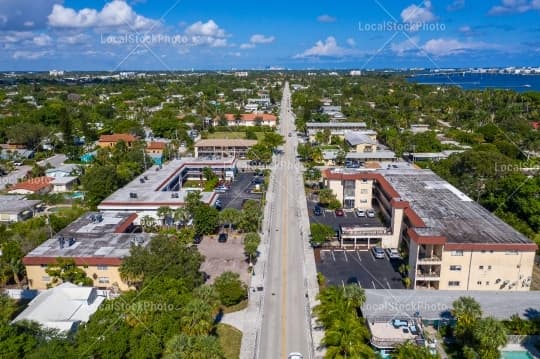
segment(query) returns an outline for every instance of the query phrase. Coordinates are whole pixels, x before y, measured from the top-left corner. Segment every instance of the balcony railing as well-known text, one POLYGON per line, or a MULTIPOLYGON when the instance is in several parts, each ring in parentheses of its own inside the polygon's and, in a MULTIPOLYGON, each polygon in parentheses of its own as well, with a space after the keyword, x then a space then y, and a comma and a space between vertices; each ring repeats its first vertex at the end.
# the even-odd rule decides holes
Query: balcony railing
POLYGON ((442 260, 439 256, 433 255, 424 254, 420 253, 418 257, 418 261, 421 262, 441 262, 442 260))
POLYGON ((417 278, 421 277, 426 278, 436 278, 440 277, 440 272, 432 271, 427 271, 417 270, 417 274, 416 276, 417 278))

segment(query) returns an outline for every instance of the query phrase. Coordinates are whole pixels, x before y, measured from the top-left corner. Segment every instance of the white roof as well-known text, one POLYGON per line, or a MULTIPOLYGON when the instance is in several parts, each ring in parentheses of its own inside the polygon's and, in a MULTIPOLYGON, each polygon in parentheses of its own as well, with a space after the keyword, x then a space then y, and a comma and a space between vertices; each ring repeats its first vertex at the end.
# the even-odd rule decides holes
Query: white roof
POLYGON ((79 323, 88 321, 90 317, 98 308, 105 298, 102 296, 98 296, 96 288, 90 287, 82 287, 67 282, 43 292, 31 301, 26 309, 15 318, 12 322, 16 322, 24 320, 35 321, 47 328, 58 329, 61 331, 70 331, 75 330, 79 323))
POLYGON ((373 145, 378 143, 377 142, 373 140, 366 134, 360 131, 346 131, 345 134, 345 138, 346 140, 350 145, 355 146, 361 144, 369 144, 373 145))

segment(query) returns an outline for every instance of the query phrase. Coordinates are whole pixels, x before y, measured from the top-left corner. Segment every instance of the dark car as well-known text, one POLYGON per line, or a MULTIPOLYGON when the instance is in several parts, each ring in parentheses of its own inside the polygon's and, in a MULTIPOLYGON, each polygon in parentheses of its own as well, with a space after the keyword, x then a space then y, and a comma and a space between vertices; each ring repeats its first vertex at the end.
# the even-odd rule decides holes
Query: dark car
POLYGON ((315 206, 313 210, 313 212, 315 216, 319 216, 322 215, 322 211, 320 207, 319 206, 315 206))
POLYGON ((200 244, 202 240, 202 235, 196 234, 193 239, 193 244, 200 244))
POLYGON ((341 209, 336 209, 335 211, 335 215, 340 217, 344 216, 344 211, 341 209))
POLYGON ((228 237, 227 233, 220 233, 218 238, 218 242, 220 243, 224 243, 227 242, 228 237))

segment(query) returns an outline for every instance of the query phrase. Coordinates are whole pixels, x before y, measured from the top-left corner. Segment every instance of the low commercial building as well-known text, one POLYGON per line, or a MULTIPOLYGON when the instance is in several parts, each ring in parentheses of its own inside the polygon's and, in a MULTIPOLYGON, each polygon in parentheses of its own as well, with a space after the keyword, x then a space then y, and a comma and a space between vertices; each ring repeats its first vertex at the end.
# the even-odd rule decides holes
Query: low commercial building
POLYGON ((67 333, 72 333, 76 331, 79 325, 87 322, 92 314, 94 314, 105 299, 94 287, 83 287, 67 282, 55 287, 47 290, 41 293, 30 302, 25 310, 18 315, 13 321, 13 323, 25 320, 37 322, 44 328, 57 330, 67 333))
POLYGON ((239 158, 243 159, 247 157, 247 153, 254 145, 258 144, 256 140, 240 139, 204 139, 197 142, 194 146, 196 158, 203 157, 212 157, 217 156, 223 158, 239 158))
POLYGON ((114 134, 110 135, 101 135, 98 142, 98 146, 102 148, 107 148, 114 147, 119 141, 123 141, 126 145, 127 147, 131 147, 132 145, 137 139, 136 137, 130 134, 114 134))
POLYGON ((239 116, 232 114, 224 114, 223 119, 219 117, 214 118, 213 123, 214 126, 219 126, 222 122, 224 120, 229 127, 242 126, 250 127, 255 126, 263 126, 276 127, 277 123, 277 118, 275 115, 266 113, 254 112, 256 113, 246 113, 239 116))
MULTIPOLYGON (((365 122, 307 122, 306 125, 306 133, 310 140, 310 141, 314 141, 317 133, 325 130, 330 131, 330 135, 338 136, 342 139, 344 138, 346 131, 359 131, 366 130, 367 126, 365 122)), ((370 136, 376 136, 376 132, 368 130, 363 132, 370 136)))
POLYGON ((238 174, 237 161, 233 158, 225 160, 208 160, 192 158, 186 158, 179 160, 173 160, 162 166, 154 166, 122 188, 113 193, 98 205, 98 209, 102 211, 125 212, 135 213, 139 214, 138 221, 145 216, 149 216, 158 219, 157 211, 160 206, 167 206, 174 209, 184 206, 187 194, 192 191, 199 191, 203 202, 210 205, 214 204, 218 195, 214 192, 200 192, 201 188, 186 187, 187 181, 200 181, 204 179, 204 168, 211 168, 220 179, 231 180, 238 174))
POLYGON ((359 227, 349 231, 341 230, 340 239, 342 247, 368 248, 376 245, 388 248, 402 248, 408 252, 411 287, 417 289, 482 290, 526 291, 530 288, 536 248, 536 244, 488 211, 456 188, 429 170, 422 170, 412 166, 396 166, 367 171, 325 170, 323 174, 325 186, 333 190, 346 209, 367 206, 376 208, 385 226, 378 228, 359 227))
POLYGON ((69 176, 78 175, 81 171, 80 167, 78 165, 72 164, 63 164, 63 165, 53 168, 47 169, 45 172, 46 176, 51 177, 57 178, 69 176))
POLYGON ((25 220, 29 218, 33 217, 34 213, 39 210, 42 202, 38 200, 28 200, 22 195, 0 195, 0 223, 13 223, 25 220))
POLYGON ((132 246, 146 246, 150 242, 152 235, 147 233, 133 233, 134 225, 137 215, 133 213, 120 213, 108 212, 100 213, 92 212, 84 215, 27 254, 23 259, 27 274, 29 287, 38 290, 46 289, 52 284, 52 279, 46 272, 47 266, 55 264, 58 258, 72 258, 77 266, 85 271, 88 277, 92 279, 95 287, 102 289, 117 288, 121 290, 127 290, 131 287, 120 276, 119 271, 123 258, 128 257, 132 246))

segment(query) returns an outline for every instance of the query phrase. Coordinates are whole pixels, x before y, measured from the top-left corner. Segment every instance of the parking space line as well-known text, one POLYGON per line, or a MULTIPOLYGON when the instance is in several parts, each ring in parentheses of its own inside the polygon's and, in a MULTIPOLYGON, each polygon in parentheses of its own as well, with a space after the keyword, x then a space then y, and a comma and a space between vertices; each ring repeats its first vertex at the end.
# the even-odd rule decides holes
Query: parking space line
POLYGON ((331 254, 332 252, 332 256, 334 263, 336 261, 334 252, 332 249, 331 254))
POLYGON ((373 280, 371 281, 374 289, 376 289, 376 287, 374 281, 373 280))
POLYGON ((357 256, 360 263, 362 261, 360 255, 358 251, 356 251, 357 256))
POLYGON ((348 258, 346 252, 347 251, 343 251, 344 257, 345 257, 345 261, 348 262, 348 258))
POLYGON ((385 280, 389 290, 390 289, 391 289, 390 283, 389 283, 387 279, 385 280))

